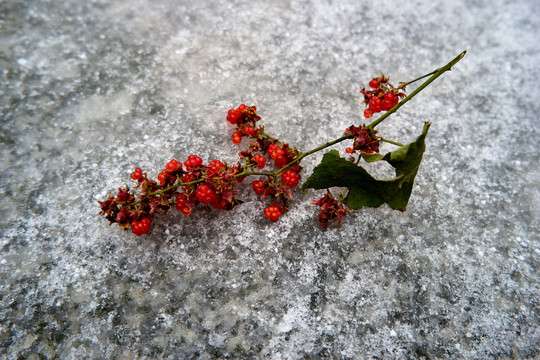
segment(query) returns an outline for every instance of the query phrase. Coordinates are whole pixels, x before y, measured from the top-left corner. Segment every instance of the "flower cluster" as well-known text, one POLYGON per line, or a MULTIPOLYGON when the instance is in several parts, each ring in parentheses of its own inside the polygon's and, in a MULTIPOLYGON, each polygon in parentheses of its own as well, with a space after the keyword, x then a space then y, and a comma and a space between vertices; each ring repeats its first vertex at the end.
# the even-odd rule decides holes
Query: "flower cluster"
POLYGON ((327 227, 331 221, 333 223, 338 226, 347 213, 353 211, 344 207, 342 201, 338 201, 333 197, 332 193, 328 190, 325 196, 316 201, 311 202, 314 205, 319 206, 321 211, 318 217, 318 220, 321 226, 327 227))
POLYGON ((367 127, 368 126, 362 125, 359 127, 353 125, 345 130, 344 135, 349 135, 353 137, 353 146, 346 148, 346 152, 350 154, 356 151, 363 152, 369 154, 379 152, 380 139, 376 135, 377 131, 367 127))
POLYGON ((400 99, 407 95, 399 90, 404 90, 404 84, 396 88, 391 84, 389 82, 389 78, 382 74, 381 76, 372 79, 369 83, 369 87, 374 90, 366 90, 364 87, 361 91, 364 97, 364 102, 368 108, 364 110, 364 114, 365 118, 371 118, 375 112, 376 113, 383 111, 389 111, 398 103, 400 99))

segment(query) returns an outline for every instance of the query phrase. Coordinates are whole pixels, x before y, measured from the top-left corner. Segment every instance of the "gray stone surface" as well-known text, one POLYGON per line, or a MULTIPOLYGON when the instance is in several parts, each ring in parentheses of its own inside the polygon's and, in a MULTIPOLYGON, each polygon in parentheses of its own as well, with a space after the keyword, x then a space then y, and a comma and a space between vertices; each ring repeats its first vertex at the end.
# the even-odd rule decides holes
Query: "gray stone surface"
MULTIPOLYGON (((0 160, 1 166, 0 357, 10 359, 211 359, 215 358, 334 359, 531 359, 540 357, 539 226, 539 149, 540 7, 537 1, 406 1, 402 3, 361 1, 74 1, 5 1, 0 2, 0 160), (183 161, 190 153, 235 162, 237 149, 230 143, 231 128, 225 120, 226 110, 243 102, 257 105, 267 130, 304 151, 341 135, 345 127, 362 121, 359 89, 382 70, 397 82, 416 77, 446 63, 464 49, 469 49, 466 58, 378 128, 388 138, 412 140, 420 133, 424 121, 432 121, 426 152, 408 210, 404 214, 385 207, 357 211, 339 228, 319 229, 312 201, 319 193, 297 194, 291 211, 273 225, 260 216, 265 205, 246 189, 241 196, 247 202, 229 213, 201 208, 189 219, 177 213, 155 219, 151 235, 139 238, 107 224, 99 215, 97 200, 128 181, 131 170, 138 165, 154 176, 172 156, 183 161)), ((321 160, 319 155, 304 160, 306 174, 321 160)))

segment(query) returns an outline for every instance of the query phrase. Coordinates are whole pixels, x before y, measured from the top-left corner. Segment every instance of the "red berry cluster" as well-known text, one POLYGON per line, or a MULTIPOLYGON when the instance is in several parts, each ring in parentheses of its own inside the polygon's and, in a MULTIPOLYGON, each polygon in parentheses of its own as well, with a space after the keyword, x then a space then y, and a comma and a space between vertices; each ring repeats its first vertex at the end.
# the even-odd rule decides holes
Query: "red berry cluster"
POLYGON ((353 135, 353 147, 346 147, 346 152, 350 154, 356 151, 364 152, 369 154, 379 152, 380 139, 376 135, 377 131, 371 129, 364 125, 362 125, 359 127, 352 125, 346 129, 344 135, 353 135))
POLYGON ((209 204, 215 208, 225 210, 231 210, 238 202, 234 196, 238 192, 232 188, 244 179, 240 176, 235 176, 242 171, 240 165, 228 166, 219 160, 213 160, 206 166, 198 155, 190 155, 183 165, 175 159, 171 160, 159 174, 156 181, 149 179, 146 174, 140 168, 136 168, 130 177, 138 183, 131 192, 128 187, 119 190, 116 196, 109 195, 108 199, 100 203, 102 213, 111 223, 118 223, 125 231, 131 226, 132 232, 137 235, 142 235, 149 232, 153 214, 160 210, 166 213, 173 205, 186 216, 190 215, 193 209, 198 203, 209 204), (140 189, 139 195, 135 196, 135 190, 140 189))
POLYGON ((263 127, 256 127, 256 122, 262 119, 256 113, 256 106, 246 106, 245 104, 241 104, 235 109, 230 109, 226 118, 231 124, 236 125, 236 130, 232 135, 232 140, 234 144, 239 144, 244 136, 252 137, 256 139, 263 130, 263 127))
POLYGON ((352 210, 345 209, 342 203, 335 200, 330 191, 328 190, 325 196, 316 201, 313 201, 312 204, 320 207, 321 211, 318 217, 318 220, 322 227, 327 227, 329 224, 329 222, 339 225, 344 216, 352 210))
POLYGON ((395 88, 392 84, 389 83, 389 78, 382 74, 381 76, 372 79, 369 83, 369 87, 374 90, 367 90, 364 88, 360 91, 364 96, 364 103, 369 107, 363 111, 365 118, 371 118, 374 113, 391 110, 400 100, 402 98, 406 96, 405 93, 399 91, 404 87, 395 88))
POLYGON ((126 230, 131 227, 132 232, 137 235, 149 233, 153 214, 160 210, 166 214, 172 205, 187 217, 198 204, 210 205, 216 209, 230 210, 240 203, 235 197, 238 191, 234 187, 248 175, 255 175, 251 171, 265 168, 268 158, 272 159, 277 168, 289 167, 281 173, 260 173, 268 177, 266 181, 258 180, 253 182, 252 186, 256 194, 271 200, 271 205, 265 209, 264 215, 272 221, 276 221, 288 208, 287 199, 292 198, 291 190, 299 184, 301 166, 294 162, 299 152, 287 144, 270 137, 263 132, 263 127, 257 127, 256 122, 261 119, 256 113, 256 107, 242 104, 237 109, 230 109, 226 119, 237 126, 233 139, 247 136, 253 139, 248 148, 239 153, 240 158, 244 160, 244 165, 228 166, 220 160, 213 160, 205 166, 201 157, 190 154, 183 164, 175 159, 170 160, 157 177, 157 181, 150 179, 137 167, 130 176, 138 184, 130 191, 128 187, 119 190, 116 196, 109 195, 108 199, 100 203, 102 213, 111 223, 116 223, 126 230))

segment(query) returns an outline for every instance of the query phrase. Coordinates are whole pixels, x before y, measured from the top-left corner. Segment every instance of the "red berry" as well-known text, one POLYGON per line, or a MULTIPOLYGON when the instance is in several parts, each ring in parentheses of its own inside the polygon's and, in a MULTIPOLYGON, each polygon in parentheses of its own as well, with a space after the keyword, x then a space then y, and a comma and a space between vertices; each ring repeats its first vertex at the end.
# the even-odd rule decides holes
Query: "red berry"
POLYGON ((346 151, 346 153, 350 154, 354 152, 354 149, 350 147, 347 147, 345 151, 346 151))
POLYGON ((391 110, 393 106, 393 102, 390 100, 386 99, 382 101, 382 110, 387 111, 391 110))
POLYGON ((234 144, 238 144, 240 143, 242 139, 242 135, 241 133, 237 131, 232 134, 232 141, 234 144))
POLYGON ((203 161, 199 156, 195 155, 189 155, 187 160, 184 163, 185 166, 188 171, 192 168, 197 166, 202 165, 203 161))
POLYGON ((255 128, 252 126, 246 126, 243 131, 247 135, 253 136, 255 133, 255 128))
POLYGON ((257 168, 261 169, 264 168, 265 164, 267 160, 266 157, 265 157, 258 153, 256 153, 253 158, 254 161, 257 162, 257 168))
POLYGON ((275 160, 275 165, 279 168, 280 168, 284 167, 287 163, 288 160, 287 159, 284 155, 279 155, 275 160))
POLYGON ((216 196, 215 192, 208 186, 204 184, 200 185, 199 185, 196 191, 196 199, 205 204, 208 204, 214 201, 216 196))
POLYGON ((236 124, 240 114, 234 109, 230 109, 228 112, 227 119, 226 117, 227 121, 228 121, 233 124, 236 124))
POLYGON ((277 221, 282 214, 282 211, 280 207, 276 205, 271 205, 264 209, 264 213, 265 217, 269 219, 274 222, 277 221))
POLYGON ((208 167, 215 168, 213 169, 218 170, 224 167, 225 165, 219 160, 212 160, 208 165, 210 166, 208 167))
POLYGON ((290 169, 285 171, 282 175, 281 180, 283 184, 289 187, 294 187, 298 185, 299 184, 300 176, 298 173, 293 170, 290 169))
POLYGON ((211 203, 212 207, 213 207, 220 210, 227 210, 231 208, 229 208, 230 202, 228 201, 224 198, 218 198, 216 195, 216 198, 211 203))
POLYGON ((142 169, 140 168, 136 168, 134 172, 131 174, 131 178, 136 181, 137 181, 143 178, 142 169))
POLYGON ((267 152, 272 159, 274 160, 278 158, 279 156, 284 155, 284 151, 283 150, 278 144, 274 143, 273 143, 269 145, 267 152))
POLYGON ((244 104, 241 104, 237 109, 236 108, 237 112, 241 113, 245 111, 247 108, 248 107, 244 104))
POLYGON ((365 118, 371 118, 373 115, 373 111, 370 109, 368 108, 364 110, 364 114, 365 118))
POLYGON ((164 185, 167 179, 167 175, 164 169, 163 171, 159 173, 158 177, 158 181, 159 181, 161 185, 164 185))
POLYGON ((374 97, 370 100, 369 104, 369 108, 375 113, 380 112, 382 109, 382 102, 380 98, 378 97, 374 97))
POLYGON ((379 87, 381 79, 379 78, 381 77, 376 77, 378 78, 373 78, 369 83, 369 85, 371 88, 375 88, 379 87))
POLYGON ((172 172, 177 170, 177 169, 182 167, 182 163, 177 161, 178 160, 173 159, 169 161, 169 162, 166 166, 166 170, 167 170, 172 172))
POLYGON ((146 234, 150 231, 151 223, 152 222, 151 217, 143 217, 143 218, 137 221, 137 220, 132 221, 131 225, 132 231, 134 234, 140 236, 146 234))
POLYGON ((265 185, 263 181, 259 180, 256 180, 252 182, 252 187, 254 191, 257 195, 260 195, 264 193, 265 189, 265 185))

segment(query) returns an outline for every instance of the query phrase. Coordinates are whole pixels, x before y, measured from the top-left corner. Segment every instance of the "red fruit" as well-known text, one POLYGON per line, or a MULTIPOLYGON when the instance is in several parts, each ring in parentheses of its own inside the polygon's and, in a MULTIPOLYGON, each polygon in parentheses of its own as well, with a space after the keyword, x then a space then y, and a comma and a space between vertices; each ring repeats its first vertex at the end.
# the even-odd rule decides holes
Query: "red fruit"
POLYGON ((371 88, 375 88, 379 87, 381 79, 379 78, 381 77, 376 77, 378 78, 373 78, 369 83, 369 85, 371 88))
POLYGON ((152 222, 151 217, 144 217, 137 221, 137 220, 132 221, 131 226, 132 232, 136 235, 140 236, 145 234, 149 232, 150 231, 151 223, 152 222))
POLYGON ((281 180, 283 184, 289 187, 294 187, 298 185, 299 184, 300 176, 298 173, 290 169, 285 171, 282 175, 281 180))
POLYGON ((264 209, 264 213, 265 217, 269 219, 274 222, 277 221, 282 214, 282 211, 280 207, 276 205, 271 205, 264 209))
POLYGON ((163 171, 159 173, 158 177, 158 181, 159 181, 161 185, 164 185, 167 179, 167 175, 164 169, 163 171))
POLYGON ((253 157, 253 159, 256 163, 257 161, 257 168, 261 169, 264 168, 265 164, 267 160, 266 157, 265 157, 258 153, 256 153, 253 157))
POLYGON ((365 109, 364 112, 364 114, 365 118, 371 118, 373 116, 373 112, 372 110, 368 108, 369 109, 365 109))
POLYGON ((380 98, 378 97, 374 97, 370 100, 369 104, 369 108, 375 113, 380 112, 382 109, 382 102, 380 98))
POLYGON ((252 182, 252 187, 254 191, 257 195, 260 195, 264 193, 265 189, 265 185, 263 181, 259 180, 256 180, 252 182))
POLYGON ((228 112, 227 118, 226 119, 232 124, 236 124, 239 117, 240 113, 235 110, 237 109, 230 109, 228 112))
POLYGON ((350 154, 354 152, 354 149, 350 147, 347 147, 345 151, 346 151, 346 153, 350 154))
POLYGON ((253 136, 255 133, 255 128, 252 126, 246 126, 243 131, 247 135, 253 136))
POLYGON ((273 143, 271 144, 270 144, 267 150, 267 152, 272 159, 274 160, 278 158, 279 156, 284 155, 284 151, 283 150, 278 144, 274 143, 273 143))
POLYGON ((143 178, 142 169, 140 168, 136 168, 134 172, 131 174, 131 178, 136 181, 137 181, 143 178))
POLYGON ((199 185, 196 191, 196 196, 199 201, 205 204, 209 204, 215 200, 216 195, 214 191, 208 186, 204 184, 200 185, 199 185))
POLYGON ((232 141, 234 144, 238 144, 240 143, 242 139, 242 135, 241 133, 237 131, 232 134, 232 141))
POLYGON ((177 169, 182 167, 182 163, 177 161, 178 160, 173 159, 169 161, 166 166, 166 170, 173 172, 177 170, 177 169))
POLYGON ((212 207, 213 207, 220 210, 227 210, 231 208, 229 208, 230 202, 228 201, 224 198, 217 198, 217 195, 215 200, 211 202, 212 207))
POLYGON ((280 168, 284 167, 287 163, 288 160, 287 159, 284 155, 279 155, 275 160, 275 165, 279 168, 280 168))
POLYGON ((242 104, 235 110, 240 113, 244 112, 247 108, 248 107, 244 104, 242 104))
POLYGON ((199 156, 195 155, 189 155, 187 160, 184 163, 185 166, 188 171, 192 168, 197 166, 202 165, 203 161, 199 156))

